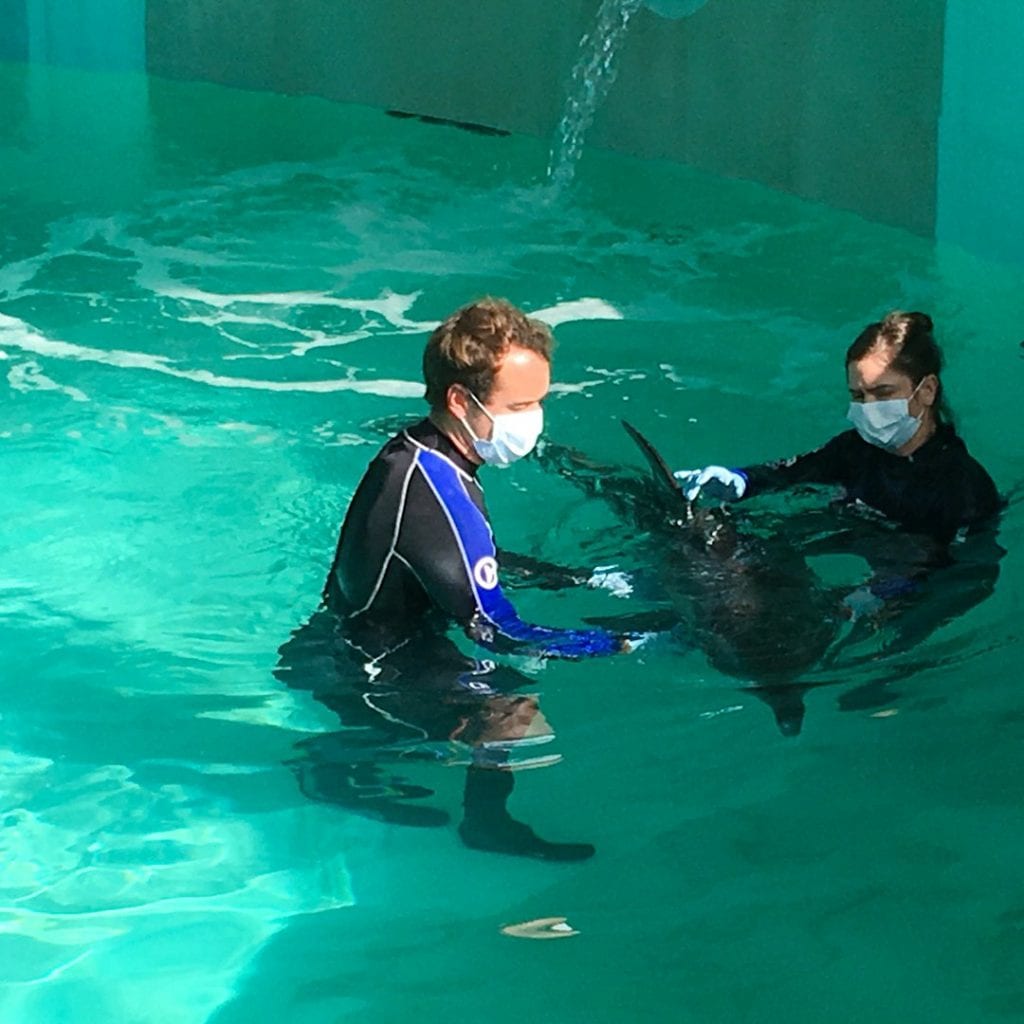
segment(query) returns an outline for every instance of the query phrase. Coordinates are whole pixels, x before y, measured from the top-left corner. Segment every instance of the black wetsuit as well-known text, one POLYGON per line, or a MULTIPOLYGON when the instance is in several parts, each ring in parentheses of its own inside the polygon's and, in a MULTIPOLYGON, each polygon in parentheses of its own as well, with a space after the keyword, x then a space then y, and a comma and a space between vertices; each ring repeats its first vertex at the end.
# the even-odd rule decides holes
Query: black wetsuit
POLYGON ((493 650, 517 650, 549 656, 572 657, 609 654, 620 650, 620 639, 601 629, 555 629, 528 624, 521 620, 500 587, 498 557, 476 468, 431 421, 425 420, 393 437, 371 462, 350 504, 324 594, 327 605, 342 618, 344 634, 370 659, 381 657, 415 639, 443 632, 451 621, 462 626, 473 640, 493 650))
MULTIPOLYGON (((840 434, 815 451, 787 459, 741 469, 749 481, 744 498, 767 491, 805 483, 839 484, 843 489, 840 506, 868 506, 900 529, 879 531, 876 525, 856 517, 846 530, 820 536, 803 547, 807 554, 849 553, 858 555, 870 564, 872 575, 866 584, 848 595, 845 602, 858 620, 845 645, 874 637, 890 654, 916 647, 939 626, 960 616, 993 593, 1004 549, 996 542, 997 514, 1004 504, 989 474, 971 455, 951 425, 940 425, 932 436, 910 456, 900 456, 864 441, 854 429, 840 434), (872 608, 871 599, 883 602, 872 608)), ((845 694, 840 705, 851 709, 872 706, 874 701, 889 698, 884 682, 867 684, 845 694)))
POLYGON ((890 518, 909 532, 927 535, 943 545, 953 540, 960 529, 977 525, 992 517, 1001 508, 1001 499, 988 473, 971 455, 951 425, 941 425, 919 449, 909 456, 900 456, 864 441, 855 430, 844 432, 814 451, 783 460, 742 468, 748 481, 745 499, 764 491, 805 483, 840 484, 844 489, 846 502, 860 502, 890 518))
MULTIPOLYGON (((275 675, 291 687, 307 690, 340 716, 345 728, 304 739, 292 766, 306 795, 391 821, 422 825, 443 824, 448 815, 417 801, 432 792, 386 772, 389 765, 442 755, 453 740, 472 750, 466 777, 460 835, 468 846, 548 859, 581 859, 595 852, 589 843, 549 843, 509 815, 505 804, 514 785, 511 769, 558 760, 542 757, 512 763, 516 746, 551 738, 535 698, 510 692, 532 681, 513 667, 466 655, 445 635, 452 622, 462 626, 473 640, 489 648, 565 657, 611 654, 621 649, 620 639, 606 630, 551 629, 522 622, 499 586, 499 560, 475 468, 428 419, 393 437, 371 462, 351 501, 324 591, 324 604, 281 648, 275 675)), ((537 579, 542 562, 525 569, 537 579)))

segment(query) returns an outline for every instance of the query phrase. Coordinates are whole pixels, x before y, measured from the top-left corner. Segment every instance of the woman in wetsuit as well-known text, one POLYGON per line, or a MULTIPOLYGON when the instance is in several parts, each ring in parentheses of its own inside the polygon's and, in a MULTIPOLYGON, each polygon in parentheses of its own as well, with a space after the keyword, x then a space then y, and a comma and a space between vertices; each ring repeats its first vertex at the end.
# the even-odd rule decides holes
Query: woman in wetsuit
POLYGON ((841 538, 870 563, 873 577, 846 599, 853 615, 899 614, 898 645, 904 648, 919 641, 936 627, 980 601, 993 590, 1002 551, 989 528, 1003 503, 990 476, 969 453, 952 422, 941 385, 942 353, 934 337, 932 319, 922 312, 894 312, 864 328, 845 353, 850 401, 848 417, 854 426, 810 453, 733 470, 714 465, 675 473, 686 496, 732 501, 809 482, 842 486, 841 505, 872 509, 898 530, 887 536, 869 527, 851 530, 841 538), (942 593, 928 593, 930 572, 942 566, 942 593), (950 543, 969 534, 982 535, 970 545, 959 545, 955 558, 950 543))
POLYGON ((881 321, 867 325, 846 352, 847 380, 851 399, 848 417, 855 426, 810 453, 740 469, 712 466, 675 473, 688 499, 700 495, 731 501, 802 483, 840 484, 846 501, 865 504, 913 533, 924 534, 945 545, 961 530, 987 521, 1000 509, 1001 499, 988 473, 969 453, 950 420, 941 382, 942 354, 934 338, 932 321, 925 313, 892 312, 881 321))

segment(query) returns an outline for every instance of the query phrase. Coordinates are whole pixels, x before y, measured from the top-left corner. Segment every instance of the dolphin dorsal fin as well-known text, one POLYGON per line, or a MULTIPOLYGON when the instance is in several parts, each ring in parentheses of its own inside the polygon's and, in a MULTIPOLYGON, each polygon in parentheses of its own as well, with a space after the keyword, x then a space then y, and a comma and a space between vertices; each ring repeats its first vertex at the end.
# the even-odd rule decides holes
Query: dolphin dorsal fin
POLYGON ((623 419, 621 423, 646 458, 656 482, 662 486, 678 499, 682 497, 679 485, 664 459, 650 441, 638 430, 627 421, 623 419))

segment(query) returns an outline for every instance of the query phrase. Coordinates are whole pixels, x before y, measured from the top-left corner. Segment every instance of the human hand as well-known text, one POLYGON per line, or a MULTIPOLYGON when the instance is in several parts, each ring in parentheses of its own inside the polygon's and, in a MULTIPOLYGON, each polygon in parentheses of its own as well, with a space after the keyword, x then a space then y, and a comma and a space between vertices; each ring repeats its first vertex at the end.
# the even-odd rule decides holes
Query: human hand
POLYGON ((884 600, 873 593, 869 586, 861 586, 844 596, 842 604, 846 615, 852 622, 867 616, 875 616, 884 606, 884 600))
POLYGON ((621 637, 621 653, 632 653, 650 641, 657 634, 650 632, 645 633, 633 633, 625 635, 621 637))
POLYGON ((605 589, 615 597, 626 598, 632 594, 633 590, 631 579, 627 573, 617 569, 616 564, 601 566, 596 566, 592 574, 586 581, 587 586, 598 589, 605 589))
POLYGON ((728 469, 721 466, 711 465, 703 468, 690 470, 680 470, 673 473, 685 497, 692 501, 700 495, 716 500, 733 501, 743 498, 747 485, 747 478, 741 471, 728 469))

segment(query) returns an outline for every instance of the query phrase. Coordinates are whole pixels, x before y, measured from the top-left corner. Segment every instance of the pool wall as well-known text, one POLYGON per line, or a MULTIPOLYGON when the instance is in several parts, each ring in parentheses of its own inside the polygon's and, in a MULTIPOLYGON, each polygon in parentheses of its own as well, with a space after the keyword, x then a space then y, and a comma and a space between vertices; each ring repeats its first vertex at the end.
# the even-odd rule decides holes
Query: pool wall
MULTIPOLYGON (((1004 259, 1019 260, 1019 240, 1024 234, 1024 204, 1016 177, 1024 155, 1024 78, 1017 56, 1024 45, 1024 19, 1016 0, 772 0, 710 0, 689 17, 670 20, 644 8, 635 15, 618 58, 619 76, 586 141, 640 157, 681 161, 721 175, 748 179, 1004 259)), ((477 123, 550 139, 561 114, 580 38, 593 24, 600 0, 563 0, 557 7, 543 0, 418 0, 260 0, 0 0, 0 57, 103 69, 143 68, 162 76, 291 94, 302 94, 477 123)))
POLYGON ((146 70, 146 0, 0 0, 0 59, 23 61, 30 60, 64 66, 107 71, 146 70))
POLYGON ((939 137, 939 159, 936 177, 937 237, 986 256, 1008 262, 1024 262, 1024 188, 1022 184, 1024 149, 1024 4, 1017 0, 947 0, 942 108, 939 137))
MULTIPOLYGON (((643 8, 635 17, 620 54, 618 81, 599 114, 587 142, 642 157, 676 159, 723 175, 746 178, 927 233, 935 224, 934 190, 945 0, 913 0, 914 18, 893 16, 894 0, 775 0, 770 4, 712 0, 688 19, 667 20, 643 8), (878 161, 878 147, 904 139, 900 160, 878 161)), ((238 86, 318 93, 337 99, 480 123, 546 137, 551 137, 560 115, 580 37, 594 22, 598 0, 565 0, 555 7, 545 0, 477 0, 422 0, 412 17, 404 0, 377 0, 373 5, 312 0, 273 0, 255 7, 241 0, 149 0, 149 67, 160 74, 207 79, 238 86)))

